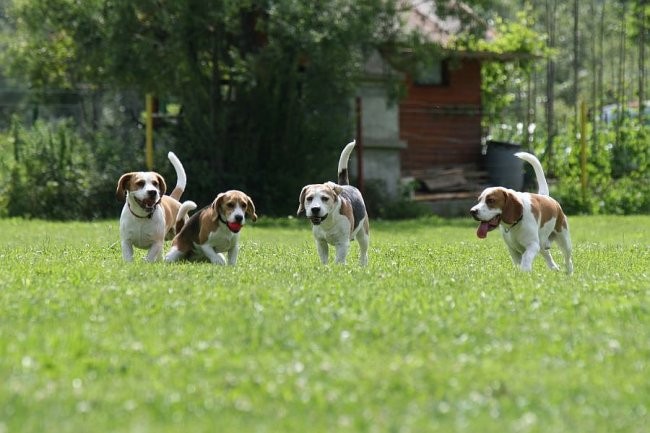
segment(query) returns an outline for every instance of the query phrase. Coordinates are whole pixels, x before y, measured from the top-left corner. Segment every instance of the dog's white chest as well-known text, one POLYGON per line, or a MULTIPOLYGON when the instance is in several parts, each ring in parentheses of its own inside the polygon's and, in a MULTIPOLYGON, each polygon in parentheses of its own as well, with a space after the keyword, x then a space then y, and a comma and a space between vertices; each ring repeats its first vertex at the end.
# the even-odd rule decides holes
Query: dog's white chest
POLYGON ((132 214, 126 206, 121 219, 120 227, 121 237, 129 242, 137 248, 147 249, 156 241, 161 240, 164 236, 164 223, 161 209, 156 209, 150 218, 138 218, 132 214))
POLYGON ((227 228, 222 227, 217 230, 210 233, 207 240, 206 244, 210 245, 216 252, 224 252, 230 250, 237 242, 239 234, 234 233, 230 232, 227 228))
POLYGON ((313 226, 313 233, 316 238, 325 239, 330 244, 334 245, 340 242, 345 242, 350 240, 350 223, 348 219, 340 216, 330 215, 332 222, 329 224, 325 223, 313 226))

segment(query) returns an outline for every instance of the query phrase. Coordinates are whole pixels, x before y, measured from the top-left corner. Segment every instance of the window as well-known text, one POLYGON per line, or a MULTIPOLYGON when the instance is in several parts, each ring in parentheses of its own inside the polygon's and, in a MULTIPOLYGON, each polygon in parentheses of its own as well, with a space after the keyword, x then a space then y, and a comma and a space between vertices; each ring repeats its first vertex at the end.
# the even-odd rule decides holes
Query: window
POLYGON ((448 84, 447 77, 447 62, 439 59, 428 59, 418 62, 416 68, 414 80, 415 85, 422 86, 443 86, 448 84))

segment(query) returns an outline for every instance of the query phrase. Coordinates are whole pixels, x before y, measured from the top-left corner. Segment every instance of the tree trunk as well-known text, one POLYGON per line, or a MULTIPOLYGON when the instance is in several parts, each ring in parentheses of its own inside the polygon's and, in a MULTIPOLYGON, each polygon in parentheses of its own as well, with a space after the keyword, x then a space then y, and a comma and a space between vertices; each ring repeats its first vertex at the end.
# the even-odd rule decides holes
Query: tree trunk
POLYGON ((599 64, 598 73, 598 87, 599 91, 598 98, 598 104, 596 108, 599 115, 601 114, 603 109, 605 98, 603 93, 604 91, 604 63, 604 48, 605 22, 606 2, 603 2, 601 9, 599 31, 598 66, 599 64))
MULTIPOLYGON (((547 138, 546 149, 546 153, 549 166, 549 172, 552 172, 554 168, 553 142, 555 134, 555 127, 554 104, 555 100, 554 95, 555 67, 555 61, 549 57, 547 64, 546 108, 547 138)), ((557 0, 546 0, 546 22, 549 48, 552 49, 556 47, 556 18, 557 0)))
POLYGON ((526 112, 524 129, 523 133, 525 138, 523 145, 528 151, 532 151, 533 135, 531 131, 531 124, 533 124, 535 120, 534 109, 534 100, 535 100, 533 84, 534 76, 534 72, 532 71, 527 74, 526 108, 526 112))
MULTIPOLYGON (((599 128, 600 112, 598 109, 598 95, 599 91, 598 86, 598 79, 600 72, 598 67, 603 65, 598 61, 603 55, 599 56, 597 50, 597 38, 595 37, 600 29, 598 27, 597 20, 593 19, 591 22, 591 32, 592 37, 590 46, 591 50, 591 103, 590 101, 591 109, 592 135, 592 146, 595 150, 598 149, 599 143, 599 136, 598 138, 599 128)), ((590 14, 594 19, 597 15, 597 11, 596 0, 592 0, 590 6, 590 14)))
POLYGON ((574 0, 573 5, 573 59, 572 63, 573 73, 573 78, 572 101, 574 109, 574 119, 575 125, 578 125, 579 115, 579 71, 580 64, 579 41, 580 34, 579 33, 579 0, 574 0))
POLYGON ((626 60, 626 43, 627 35, 625 22, 626 14, 626 4, 622 2, 621 9, 621 21, 619 55, 619 63, 617 85, 617 105, 618 115, 615 123, 616 145, 620 144, 620 132, 623 121, 626 116, 625 76, 626 72, 625 64, 626 60))
POLYGON ((639 124, 644 125, 645 95, 645 61, 646 39, 646 26, 647 26, 645 9, 647 0, 639 0, 639 10, 637 15, 640 19, 639 26, 639 55, 638 62, 639 74, 638 87, 639 109, 639 124))

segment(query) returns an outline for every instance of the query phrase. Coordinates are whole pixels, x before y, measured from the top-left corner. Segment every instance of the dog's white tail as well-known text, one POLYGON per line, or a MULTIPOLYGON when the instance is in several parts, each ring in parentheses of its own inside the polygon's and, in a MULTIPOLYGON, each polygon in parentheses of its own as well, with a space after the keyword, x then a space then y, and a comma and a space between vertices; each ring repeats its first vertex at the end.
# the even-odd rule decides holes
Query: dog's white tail
POLYGON ((349 185, 348 168, 348 164, 350 156, 356 144, 356 139, 346 145, 341 154, 338 165, 338 185, 349 185))
POLYGON ((533 167, 536 177, 538 185, 538 194, 543 195, 549 195, 549 190, 542 166, 539 160, 533 155, 529 153, 525 152, 516 152, 515 156, 529 163, 533 167))
POLYGON ((179 200, 186 186, 186 174, 183 166, 180 161, 174 153, 170 151, 168 154, 168 158, 175 169, 177 177, 177 183, 170 195, 173 199, 179 200))
POLYGON ((190 200, 186 200, 188 201, 183 202, 180 207, 178 213, 176 217, 176 223, 183 221, 189 212, 197 208, 197 207, 196 203, 190 200))

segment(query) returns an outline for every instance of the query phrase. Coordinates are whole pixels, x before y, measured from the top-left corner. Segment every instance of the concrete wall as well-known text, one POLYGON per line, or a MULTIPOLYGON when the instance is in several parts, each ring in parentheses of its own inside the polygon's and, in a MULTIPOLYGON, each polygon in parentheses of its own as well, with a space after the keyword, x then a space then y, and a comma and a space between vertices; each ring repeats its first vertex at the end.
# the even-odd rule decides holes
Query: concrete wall
MULTIPOLYGON (((375 53, 366 64, 367 81, 362 84, 358 90, 358 96, 361 101, 361 138, 363 149, 363 173, 365 182, 379 182, 385 185, 387 197, 394 198, 398 197, 401 171, 400 151, 406 147, 406 143, 399 138, 399 106, 395 103, 389 104, 390 99, 383 82, 388 77, 395 74, 379 55, 375 53)), ((357 176, 356 152, 350 162, 351 174, 357 176)))

